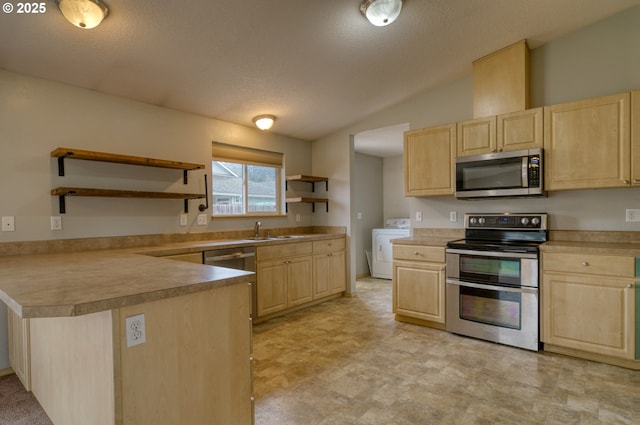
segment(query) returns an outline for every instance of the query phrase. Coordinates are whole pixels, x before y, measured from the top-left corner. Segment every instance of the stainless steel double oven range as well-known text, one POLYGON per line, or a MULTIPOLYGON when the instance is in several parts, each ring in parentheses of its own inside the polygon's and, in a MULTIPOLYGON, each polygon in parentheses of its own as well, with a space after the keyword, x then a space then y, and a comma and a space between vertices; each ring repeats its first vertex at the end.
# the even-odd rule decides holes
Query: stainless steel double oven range
POLYGON ((539 333, 539 245, 547 240, 547 215, 542 213, 530 214, 465 214, 465 239, 448 242, 446 250, 446 328, 450 332, 536 351, 540 350, 539 333))

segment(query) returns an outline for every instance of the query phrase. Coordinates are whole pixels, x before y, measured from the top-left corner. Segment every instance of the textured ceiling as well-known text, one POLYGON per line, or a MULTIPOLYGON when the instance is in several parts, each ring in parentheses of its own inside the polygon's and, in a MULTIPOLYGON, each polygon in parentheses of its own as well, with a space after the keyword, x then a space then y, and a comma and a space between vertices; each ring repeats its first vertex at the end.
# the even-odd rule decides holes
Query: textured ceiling
POLYGON ((72 26, 62 16, 53 0, 48 0, 46 13, 35 15, 0 13, 0 68, 235 123, 250 125, 253 116, 267 112, 278 117, 272 132, 306 140, 317 139, 420 92, 446 83, 470 73, 472 61, 521 39, 527 39, 532 48, 637 4, 640 0, 407 0, 396 23, 386 27, 373 27, 360 15, 358 0, 105 0, 111 12, 101 26, 92 30, 82 30, 72 26))

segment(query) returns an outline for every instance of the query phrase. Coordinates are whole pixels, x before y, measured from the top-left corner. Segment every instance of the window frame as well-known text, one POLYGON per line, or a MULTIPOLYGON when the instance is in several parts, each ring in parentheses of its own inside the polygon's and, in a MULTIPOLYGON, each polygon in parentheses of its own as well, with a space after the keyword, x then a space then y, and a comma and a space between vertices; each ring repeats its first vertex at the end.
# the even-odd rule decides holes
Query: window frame
MULTIPOLYGON (((211 195, 210 201, 212 206, 211 213, 213 219, 263 217, 277 217, 286 216, 285 212, 284 185, 284 154, 276 152, 267 151, 216 142, 213 142, 212 157, 211 184, 210 183, 211 195), (215 175, 213 164, 216 162, 222 162, 242 165, 242 185, 243 209, 244 213, 240 214, 215 214, 216 208, 214 186, 215 175), (275 184, 274 191, 276 210, 271 212, 249 211, 249 180, 248 166, 256 166, 273 168, 275 171, 275 184)), ((227 196, 232 199, 232 193, 227 196)))

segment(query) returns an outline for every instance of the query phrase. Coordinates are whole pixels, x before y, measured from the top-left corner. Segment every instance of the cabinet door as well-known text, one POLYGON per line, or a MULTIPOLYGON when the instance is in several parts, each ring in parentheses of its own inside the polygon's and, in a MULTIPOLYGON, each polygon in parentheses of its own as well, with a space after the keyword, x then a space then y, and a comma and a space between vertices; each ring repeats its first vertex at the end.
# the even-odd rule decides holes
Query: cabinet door
POLYGON ((496 142, 496 116, 491 116, 460 122, 457 125, 457 156, 464 156, 491 153, 497 151, 496 142))
POLYGON ((640 186, 640 91, 633 91, 631 94, 631 148, 631 174, 632 172, 631 181, 632 186, 640 186))
POLYGON ((314 298, 318 298, 346 291, 346 273, 345 254, 343 250, 337 252, 327 253, 314 255, 313 261, 314 279, 314 298))
POLYGON ((346 260, 344 251, 341 251, 332 253, 330 257, 331 263, 331 273, 330 290, 331 294, 343 292, 346 290, 346 260))
POLYGON ((546 151, 545 161, 545 190, 551 190, 617 187, 629 186, 630 175, 630 93, 615 95, 544 107, 544 147, 546 151))
POLYGON ((287 281, 288 307, 308 302, 313 299, 313 295, 312 256, 306 256, 304 257, 297 257, 286 260, 287 266, 287 281))
POLYGON ((497 116, 497 127, 496 142, 498 151, 509 151, 525 149, 539 148, 543 148, 543 108, 536 108, 528 110, 500 115, 497 116))
POLYGON ((313 256, 314 291, 313 296, 316 298, 321 298, 331 294, 331 289, 332 261, 329 254, 324 253, 322 254, 317 254, 313 256))
POLYGON ((604 277, 567 275, 545 273, 543 277, 542 298, 542 341, 546 343, 593 353, 628 359, 635 359, 635 292, 633 280, 604 277))
POLYGON ((453 195, 455 188, 455 158, 456 124, 411 131, 404 133, 404 172, 405 196, 420 196, 453 195))
POLYGON ((394 262, 393 291, 393 305, 394 313, 402 315, 439 323, 445 324, 445 280, 444 265, 412 262, 399 262, 394 262))
POLYGON ((257 310, 258 316, 261 316, 283 310, 287 307, 287 265, 281 260, 260 262, 257 265, 257 310))

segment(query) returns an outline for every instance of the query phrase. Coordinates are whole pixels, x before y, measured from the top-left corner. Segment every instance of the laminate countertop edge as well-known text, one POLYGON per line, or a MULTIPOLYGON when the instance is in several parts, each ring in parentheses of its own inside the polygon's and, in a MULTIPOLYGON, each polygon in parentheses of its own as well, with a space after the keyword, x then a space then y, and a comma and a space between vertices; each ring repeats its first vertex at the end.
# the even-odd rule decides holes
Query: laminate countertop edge
POLYGON ((226 247, 251 245, 258 246, 331 239, 345 236, 337 234, 312 234, 291 238, 254 241, 241 240, 195 241, 151 247, 142 247, 114 250, 96 250, 81 252, 8 256, 0 257, 0 300, 23 318, 60 317, 72 317, 194 293, 231 285, 254 282, 256 273, 179 261, 168 260, 160 257, 226 247))

